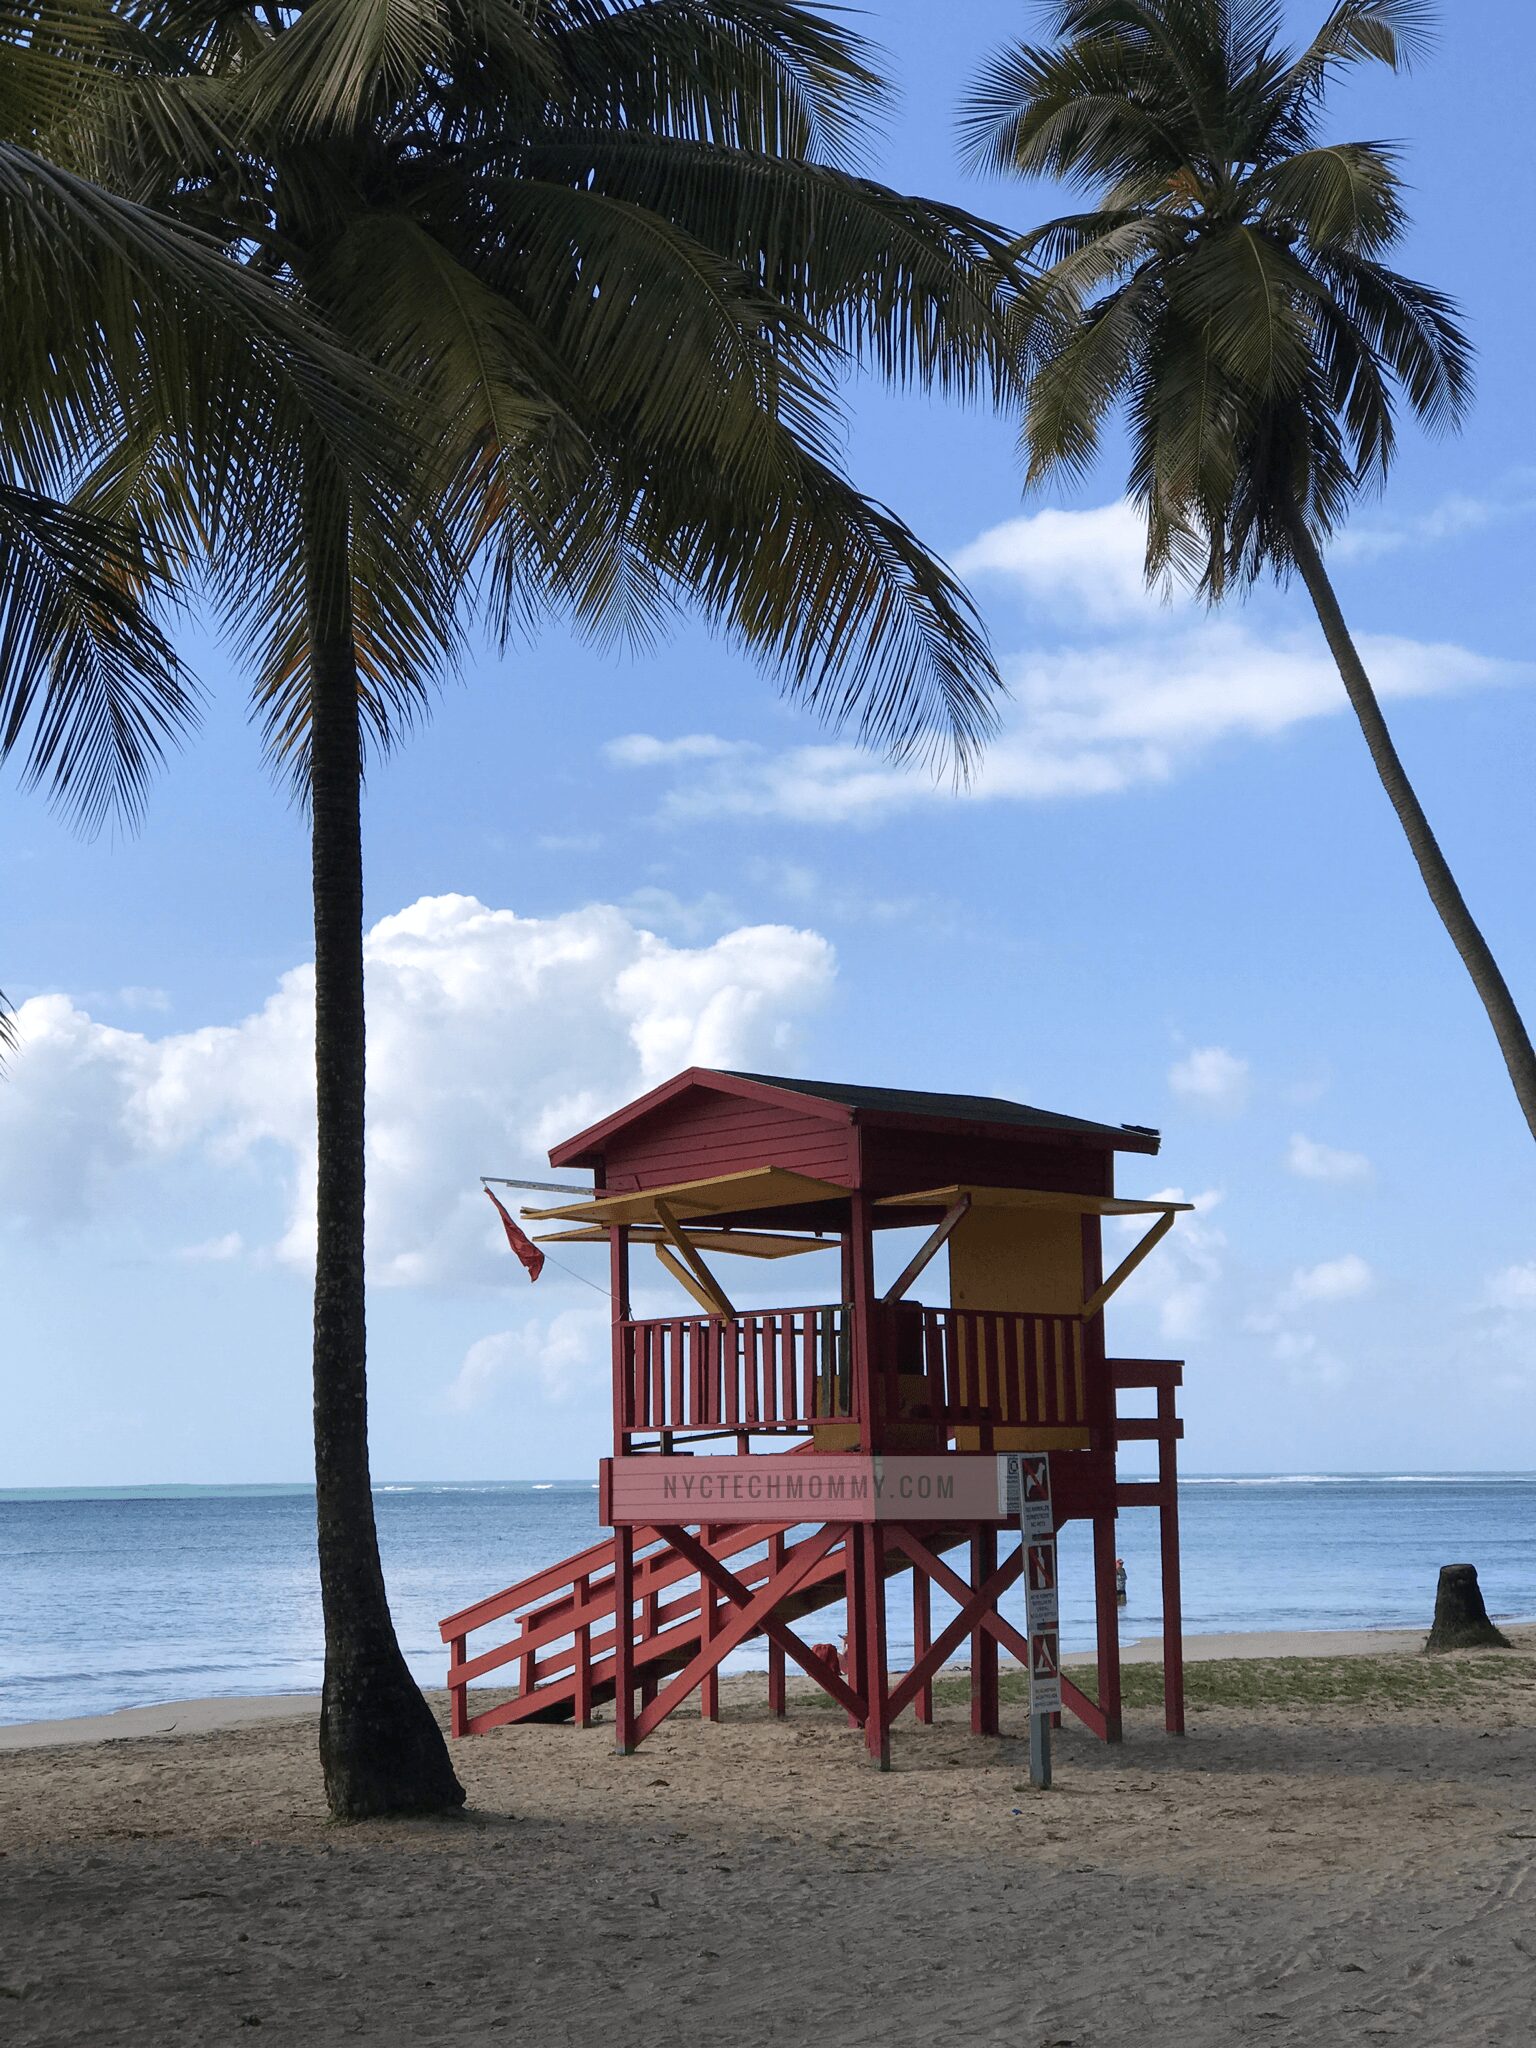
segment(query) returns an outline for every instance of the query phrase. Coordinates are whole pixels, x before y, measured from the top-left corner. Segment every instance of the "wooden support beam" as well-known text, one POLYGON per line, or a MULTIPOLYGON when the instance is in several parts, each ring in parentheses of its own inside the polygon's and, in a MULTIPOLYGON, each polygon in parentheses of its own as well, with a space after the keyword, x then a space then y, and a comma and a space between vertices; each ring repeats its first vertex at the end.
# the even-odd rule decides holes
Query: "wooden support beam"
MULTIPOLYGON (((921 1662, 930 1648, 932 1639, 931 1582, 921 1569, 915 1565, 912 1571, 913 1607, 913 1637, 914 1663, 921 1662)), ((934 1717, 934 1694, 931 1680, 919 1688, 915 1698, 915 1718, 921 1724, 931 1724, 934 1717)))
POLYGON ((980 1587, 971 1587, 936 1559, 910 1531, 893 1524, 886 1533, 932 1578, 955 1598, 961 1609, 932 1642, 925 1656, 919 1658, 889 1695, 886 1718, 892 1723, 913 1700, 978 1622, 1027 1663, 1028 1645, 995 1612, 997 1599, 1017 1580, 1022 1566, 1022 1549, 1012 1551, 980 1587))
POLYGON ((919 1277, 946 1242, 953 1231, 970 1209, 972 1198, 967 1192, 954 1203, 915 1254, 882 1299, 887 1304, 899 1301, 913 1282, 919 1277))
POLYGON ((1147 1233, 1083 1305, 1079 1313, 1081 1320, 1088 1321, 1101 1310, 1107 1301, 1131 1275, 1174 1225, 1175 1213, 1171 1210, 1159 1216, 1147 1233))
POLYGON ((685 1668, 638 1717, 635 1740, 642 1740, 732 1650, 753 1633, 762 1632, 786 1651, 825 1690, 862 1721, 865 1703, 773 1614, 773 1609, 794 1592, 839 1541, 840 1525, 827 1525, 795 1546, 782 1572, 753 1592, 681 1526, 658 1526, 657 1531, 689 1565, 714 1584, 736 1610, 723 1620, 710 1648, 700 1650, 685 1668))
POLYGON ((633 1753, 639 1739, 635 1718, 633 1616, 634 1584, 634 1530, 627 1526, 619 1526, 614 1529, 614 1593, 613 1656, 615 1687, 615 1745, 621 1756, 633 1753))
POLYGON ((1092 1537, 1095 1586, 1097 1684, 1098 1703, 1105 1720, 1104 1740, 1112 1743, 1122 1740, 1122 1715, 1118 1599, 1116 1587, 1115 1520, 1113 1509, 1092 1516, 1092 1537))
POLYGON ((872 1762, 882 1771, 890 1769, 890 1723, 884 1561, 884 1546, 878 1524, 864 1524, 857 1530, 857 1542, 864 1585, 863 1622, 865 1642, 864 1676, 866 1748, 872 1762))
MULTIPOLYGON (((694 1245, 690 1243, 681 1229, 669 1204, 658 1196, 653 1204, 657 1222, 692 1274, 699 1287, 712 1304, 711 1312, 731 1321, 735 1320, 735 1311, 728 1297, 694 1245)), ((676 1268, 673 1262, 663 1257, 663 1262, 675 1273, 676 1268)), ((659 1258, 664 1254, 664 1248, 658 1243, 656 1248, 659 1258)))
MULTIPOLYGON (((970 1654, 971 1724, 972 1734, 996 1736, 999 1732, 999 1674, 997 1641, 986 1629, 983 1617, 978 1616, 971 1635, 970 1654)), ((984 1584, 997 1570, 997 1531, 991 1525, 977 1525, 971 1540, 972 1583, 984 1584)))
POLYGON ((705 1313, 711 1316, 718 1316, 723 1313, 716 1298, 704 1289, 664 1244, 657 1242, 653 1247, 657 1259, 705 1313))

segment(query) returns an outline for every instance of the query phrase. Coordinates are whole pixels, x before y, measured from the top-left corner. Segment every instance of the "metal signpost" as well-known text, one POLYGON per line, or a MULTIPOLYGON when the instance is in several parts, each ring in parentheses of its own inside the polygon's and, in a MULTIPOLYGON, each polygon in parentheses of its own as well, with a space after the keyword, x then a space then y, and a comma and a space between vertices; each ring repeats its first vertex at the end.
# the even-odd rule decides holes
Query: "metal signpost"
POLYGON ((1008 1453, 999 1458, 999 1488, 1003 1513, 1017 1512, 1025 1555, 1026 1633, 1029 1649, 1030 1783, 1043 1789, 1051 1786, 1050 1717, 1061 1712, 1059 1613, 1055 1530, 1049 1454, 1008 1453))

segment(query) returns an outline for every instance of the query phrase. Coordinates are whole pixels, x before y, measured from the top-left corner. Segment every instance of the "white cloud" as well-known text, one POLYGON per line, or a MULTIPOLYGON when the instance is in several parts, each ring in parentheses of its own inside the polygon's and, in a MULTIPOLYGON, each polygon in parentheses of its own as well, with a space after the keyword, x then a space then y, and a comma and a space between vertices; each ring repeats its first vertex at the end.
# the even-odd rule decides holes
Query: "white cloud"
MULTIPOLYGON (((976 776, 962 789, 919 768, 895 768, 851 743, 831 742, 776 751, 724 740, 705 753, 702 734, 674 742, 637 734, 605 750, 616 765, 641 768, 689 767, 663 799, 666 816, 773 815, 819 824, 873 823, 899 810, 955 801, 1042 801, 1108 795, 1176 777, 1220 741, 1273 739, 1299 724, 1339 712, 1346 705, 1336 671, 1319 641, 1296 631, 1260 635, 1240 619, 1216 619, 1090 647, 1057 647, 1004 664, 1013 700, 976 776)), ((1525 676, 1522 665, 1488 658, 1454 645, 1361 634, 1359 645, 1381 696, 1390 701, 1507 684, 1525 676)))
POLYGON ((232 1231, 199 1243, 183 1247, 177 1255, 182 1260, 193 1263, 224 1263, 239 1257, 245 1247, 241 1232, 232 1231))
MULTIPOLYGON (((700 732, 671 739, 635 733, 609 743, 605 755, 616 766, 675 773, 662 805, 667 816, 773 815, 816 824, 873 823, 899 810, 954 801, 1047 801, 1109 795, 1186 773, 1216 744, 1269 739, 1346 708, 1343 688, 1319 632, 1299 600, 1289 605, 1278 628, 1268 625, 1269 603, 1212 615, 1184 600, 1165 603, 1143 586, 1138 516, 1124 503, 1081 512, 1044 511, 988 531, 955 557, 965 573, 1007 578, 1030 600, 1031 651, 1003 661, 1011 693, 1001 730, 972 782, 963 789, 918 769, 896 769, 852 745, 834 742, 775 750, 700 732), (1037 614, 1043 606, 1056 625, 1042 646, 1037 614)), ((1457 645, 1362 633, 1358 642, 1382 698, 1400 700, 1518 682, 1533 673, 1527 665, 1496 660, 1457 645)))
MULTIPOLYGON (((1208 1190, 1189 1198, 1180 1187, 1159 1190, 1151 1199, 1173 1201, 1193 1200, 1194 1213, 1179 1214, 1172 1230, 1125 1284, 1114 1300, 1126 1307, 1148 1309, 1155 1315, 1161 1338, 1179 1344, 1204 1335, 1209 1327, 1211 1304, 1223 1276, 1227 1240, 1223 1232, 1208 1219, 1224 1198, 1220 1190, 1208 1190)), ((1124 1248, 1105 1262, 1110 1267, 1145 1233, 1148 1218, 1119 1218, 1114 1228, 1124 1248)))
POLYGON ((1420 515, 1391 524, 1357 525, 1344 531, 1331 543, 1331 553, 1339 560, 1370 560, 1415 547, 1434 546, 1529 516, 1536 507, 1530 488, 1531 476, 1527 470, 1510 477, 1506 491, 1483 497, 1454 492, 1420 515))
POLYGON ((1088 620, 1101 624, 1142 618, 1166 606, 1162 593, 1148 588, 1144 571, 1146 532, 1144 517, 1126 500, 1081 512, 1048 509, 995 526, 961 549, 952 560, 957 573, 968 579, 1002 578, 1020 587, 1034 604, 1069 622, 1088 620))
POLYGON ((1374 1284, 1375 1276, 1369 1264, 1356 1253, 1347 1253, 1336 1258, 1295 1270, 1288 1285, 1280 1297, 1278 1305, 1282 1310, 1292 1310, 1309 1305, 1332 1303, 1358 1297, 1369 1291, 1374 1284))
POLYGON ((1486 1290, 1487 1306, 1509 1311, 1536 1310, 1536 1261, 1509 1265, 1491 1277, 1486 1290))
MULTIPOLYGON (((502 1275, 505 1247, 477 1183, 478 1173, 538 1173, 548 1146, 685 1065, 771 1065, 783 1058, 796 1020, 827 997, 836 970, 832 948, 818 933, 776 924, 739 928, 701 946, 672 945, 611 904, 525 919, 461 895, 425 898, 375 925, 367 936, 370 1120, 368 1172, 370 1275, 399 1285, 502 1275)), ((104 1026, 59 995, 32 999, 18 1013, 24 1042, 0 1097, 0 1175, 12 1220, 63 1228, 101 1204, 122 1172, 200 1158, 228 1168, 276 1157, 288 1208, 278 1256, 303 1265, 313 1246, 313 970, 305 965, 286 974, 261 1010, 237 1024, 153 1038, 104 1026)))
POLYGON ((605 1306, 563 1310, 547 1320, 531 1319, 518 1328, 487 1335, 471 1344, 445 1398, 447 1407, 463 1412, 484 1406, 502 1383, 531 1383, 550 1401, 560 1403, 602 1392, 607 1386, 611 1369, 610 1320, 605 1306))
POLYGON ((1236 1114, 1246 1105, 1250 1086, 1249 1062, 1219 1045, 1194 1049, 1171 1067, 1168 1074, 1169 1087, 1181 1098, 1222 1114, 1236 1114))
POLYGON ((1286 1165, 1292 1173, 1304 1178, 1341 1183, 1366 1181, 1372 1177, 1373 1169, 1370 1159, 1362 1154, 1330 1147, 1296 1133, 1290 1141, 1286 1156, 1286 1165))
POLYGON ((604 842, 601 833, 544 834, 539 836, 536 842, 540 850, 556 854, 565 853, 580 854, 593 853, 601 849, 604 842))
POLYGON ((641 732, 614 738, 603 747, 606 758, 616 766, 649 767, 729 758, 744 751, 744 743, 730 741, 711 734, 690 734, 664 740, 641 732))

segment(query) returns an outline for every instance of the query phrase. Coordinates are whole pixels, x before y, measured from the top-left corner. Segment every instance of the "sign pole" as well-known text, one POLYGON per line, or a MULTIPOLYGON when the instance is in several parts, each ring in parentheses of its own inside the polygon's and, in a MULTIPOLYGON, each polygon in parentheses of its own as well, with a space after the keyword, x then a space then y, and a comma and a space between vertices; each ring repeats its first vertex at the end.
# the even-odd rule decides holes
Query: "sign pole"
POLYGON ((1000 1511, 1018 1513, 1025 1567, 1026 1629, 1029 1651, 1030 1781, 1037 1788, 1048 1789, 1052 1782, 1050 1717, 1061 1710, 1060 1654, 1056 1535, 1048 1454, 1005 1453, 999 1458, 1000 1511))
POLYGON ((1031 1710, 1029 1725, 1029 1771, 1031 1784, 1040 1789, 1049 1789, 1052 1782, 1052 1771, 1049 1715, 1031 1710))

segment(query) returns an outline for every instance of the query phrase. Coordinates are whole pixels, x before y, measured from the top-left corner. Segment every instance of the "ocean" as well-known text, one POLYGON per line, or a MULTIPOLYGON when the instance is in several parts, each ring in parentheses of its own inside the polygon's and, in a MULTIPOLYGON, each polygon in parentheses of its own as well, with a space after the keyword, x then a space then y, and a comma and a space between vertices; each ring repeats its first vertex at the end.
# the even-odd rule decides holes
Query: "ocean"
MULTIPOLYGON (((83 1715, 189 1697, 317 1690, 321 1680, 321 1625, 313 1552, 313 1493, 303 1486, 0 1492, 0 1722, 83 1715)), ((1429 1626, 1439 1565, 1475 1562, 1491 1614, 1511 1620, 1536 1618, 1536 1474, 1196 1475, 1180 1487, 1186 1632, 1429 1626)), ((591 1483, 396 1483, 375 1489, 381 1544, 401 1643, 419 1679, 441 1685, 446 1660, 437 1619, 594 1541, 600 1533, 591 1483)), ((1155 1513, 1137 1509, 1121 1515, 1118 1547, 1129 1572, 1122 1639, 1160 1631, 1155 1513)), ((1061 1565, 1064 1648, 1091 1645, 1092 1611, 1086 1531, 1071 1526, 1063 1533, 1061 1565)), ((890 1607, 894 1662, 910 1645, 908 1605, 898 1593, 890 1607)), ((811 1637, 829 1640, 842 1626, 834 1609, 806 1624, 811 1637)), ((736 1658, 739 1669, 761 1661, 750 1648, 736 1658)))

